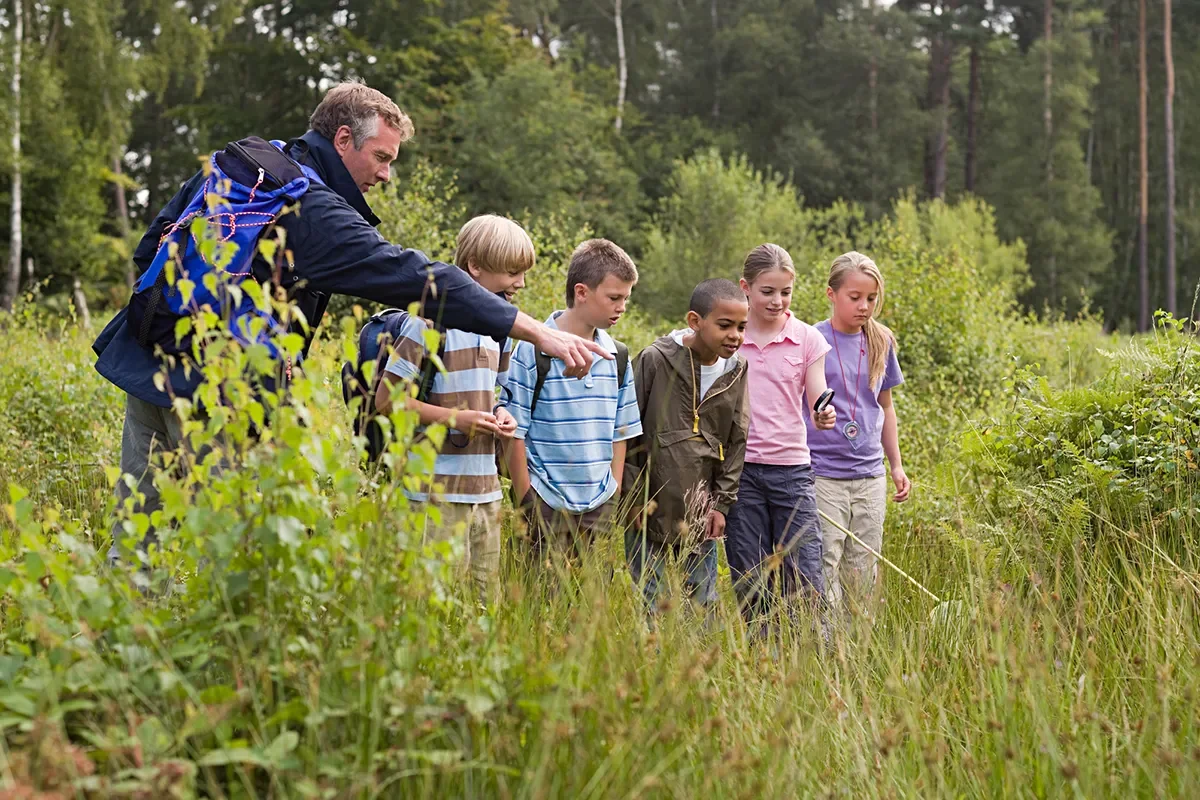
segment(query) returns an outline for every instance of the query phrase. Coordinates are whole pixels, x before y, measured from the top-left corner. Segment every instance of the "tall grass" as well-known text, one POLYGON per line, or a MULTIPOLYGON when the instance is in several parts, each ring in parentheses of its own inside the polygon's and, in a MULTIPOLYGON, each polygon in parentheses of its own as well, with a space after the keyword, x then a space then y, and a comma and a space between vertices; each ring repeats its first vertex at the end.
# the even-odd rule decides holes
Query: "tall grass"
MULTIPOLYGON (((678 599, 664 603, 653 633, 647 626, 613 531, 577 570, 542 573, 506 563, 503 600, 484 613, 451 568, 461 552, 421 542, 411 510, 392 482, 359 470, 332 372, 333 353, 327 346, 293 403, 280 406, 270 438, 244 452, 244 468, 218 476, 200 472, 164 481, 166 553, 151 564, 183 580, 171 596, 142 596, 129 573, 103 570, 88 535, 107 514, 105 494, 48 488, 35 497, 10 496, 0 538, 0 730, 0 789, 14 796, 257 797, 904 797, 1191 796, 1200 778, 1200 570, 1196 514, 1168 515, 1135 495, 1078 494, 1080 512, 1048 515, 1038 487, 1054 479, 1019 458, 988 471, 1001 447, 968 449, 937 473, 927 469, 910 507, 893 510, 884 544, 889 557, 944 599, 940 606, 886 571, 873 623, 854 617, 824 646, 810 617, 782 618, 772 638, 747 636, 722 571, 722 600, 710 621, 678 599)), ((432 450, 412 440, 412 419, 396 416, 402 443, 391 454, 396 475, 427 468, 432 450)), ((25 333, 52 365, 70 362, 81 337, 25 333)), ((39 454, 5 452, 5 474, 29 477, 39 454)), ((1200 485, 1186 468, 1167 489, 1170 498, 1190 498, 1200 485)), ((1035 412, 1015 407, 990 425, 1025 427, 1035 412)), ((1027 400, 1058 404, 1063 430, 1071 428, 1064 393, 1027 400)), ((110 425, 115 408, 107 400, 83 429, 110 425)), ((92 440, 111 459, 115 440, 92 440)), ((148 520, 123 512, 135 532, 148 520)))

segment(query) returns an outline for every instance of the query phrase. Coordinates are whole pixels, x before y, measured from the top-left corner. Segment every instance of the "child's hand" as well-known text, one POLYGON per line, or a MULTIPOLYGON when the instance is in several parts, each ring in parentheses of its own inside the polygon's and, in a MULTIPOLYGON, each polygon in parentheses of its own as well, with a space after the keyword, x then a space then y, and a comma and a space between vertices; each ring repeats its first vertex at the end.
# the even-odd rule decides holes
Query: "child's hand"
POLYGON ((820 412, 813 415, 813 421, 816 428, 820 430, 830 430, 834 428, 836 421, 836 412, 834 408, 831 404, 820 412))
POLYGON ((714 509, 709 512, 706 524, 705 538, 711 540, 724 538, 726 525, 726 519, 724 514, 714 509))
POLYGON ((482 433, 486 433, 494 435, 500 435, 500 427, 496 417, 490 413, 478 411, 465 410, 456 412, 453 418, 452 427, 464 433, 469 437, 473 437, 482 433))
POLYGON ((893 501, 899 503, 905 502, 909 496, 911 488, 911 482, 902 467, 896 467, 891 470, 891 475, 897 491, 893 497, 893 501))
POLYGON ((517 420, 504 408, 502 407, 497 410, 495 417, 498 427, 498 435, 503 438, 511 439, 515 433, 517 426, 517 420))

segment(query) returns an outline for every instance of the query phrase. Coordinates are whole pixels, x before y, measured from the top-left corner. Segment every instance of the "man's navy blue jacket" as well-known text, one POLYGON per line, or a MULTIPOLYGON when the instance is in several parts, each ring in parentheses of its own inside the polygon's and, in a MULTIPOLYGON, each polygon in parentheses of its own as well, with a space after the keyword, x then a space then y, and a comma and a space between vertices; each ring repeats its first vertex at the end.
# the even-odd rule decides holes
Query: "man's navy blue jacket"
MULTIPOLYGON (((333 292, 401 308, 425 301, 424 315, 438 319, 442 325, 501 339, 509 334, 517 316, 517 308, 475 283, 467 273, 451 265, 430 261, 422 252, 390 244, 374 229, 381 221, 373 214, 330 140, 311 130, 289 147, 289 155, 316 170, 325 185, 314 183, 301 199, 299 213, 286 214, 276 223, 286 231, 286 242, 294 257, 294 267, 283 275, 282 284, 309 324, 304 351, 305 355, 333 292), (431 279, 437 294, 428 290, 431 279)), ((198 370, 177 364, 168 372, 171 393, 157 389, 153 377, 163 369, 163 362, 137 340, 127 320, 127 308, 118 313, 93 344, 99 373, 129 394, 157 406, 171 407, 171 395, 191 398, 201 381, 198 370)), ((133 254, 140 275, 153 262, 164 228, 175 222, 206 179, 202 171, 186 183, 154 220, 133 254)))

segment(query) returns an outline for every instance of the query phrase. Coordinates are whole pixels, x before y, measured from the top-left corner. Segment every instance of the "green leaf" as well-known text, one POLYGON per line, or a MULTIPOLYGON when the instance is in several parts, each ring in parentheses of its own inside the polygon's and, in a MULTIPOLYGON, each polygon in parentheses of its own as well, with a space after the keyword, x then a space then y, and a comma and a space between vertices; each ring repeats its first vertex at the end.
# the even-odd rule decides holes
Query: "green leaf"
POLYGON ((40 555, 34 552, 27 552, 24 557, 25 571, 26 578, 36 581, 41 579, 45 574, 46 569, 45 564, 40 555))
POLYGON ((201 702, 207 705, 217 705, 231 701, 236 698, 236 691, 230 686, 226 684, 221 684, 208 687, 202 690, 200 694, 200 698, 201 702))
POLYGON ((71 578, 72 582, 83 595, 90 598, 94 596, 100 592, 100 586, 98 581, 94 576, 86 575, 76 575, 71 578))
POLYGON ((275 255, 278 249, 278 243, 274 240, 265 237, 258 242, 258 249, 263 258, 270 264, 274 264, 275 255))
POLYGON ((293 517, 278 517, 276 520, 276 529, 279 540, 282 544, 292 548, 298 547, 303 542, 303 535, 306 529, 304 524, 300 521, 293 517))
POLYGON ((177 343, 182 341, 188 335, 192 332, 193 322, 191 316, 182 316, 177 321, 174 328, 175 339, 177 343))
POLYGON ((463 756, 462 752, 455 750, 406 750, 399 754, 404 756, 438 766, 446 766, 457 763, 463 760, 463 756))
POLYGON ((266 749, 263 754, 269 762, 278 765, 291 753, 295 750, 299 743, 299 734, 294 731, 288 730, 281 733, 266 749))
POLYGON ((180 279, 177 284, 177 288, 181 295, 182 302, 184 306, 190 305, 193 298, 196 285, 193 281, 186 279, 180 279))
POLYGON ((0 692, 0 705, 15 713, 27 718, 33 718, 37 711, 36 703, 30 698, 15 691, 0 692))

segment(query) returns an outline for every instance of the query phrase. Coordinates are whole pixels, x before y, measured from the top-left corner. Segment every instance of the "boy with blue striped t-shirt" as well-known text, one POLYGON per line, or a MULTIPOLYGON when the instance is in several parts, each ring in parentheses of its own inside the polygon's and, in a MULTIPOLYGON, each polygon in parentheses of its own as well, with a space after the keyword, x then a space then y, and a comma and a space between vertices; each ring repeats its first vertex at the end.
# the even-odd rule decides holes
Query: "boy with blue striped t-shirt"
MULTIPOLYGON (((442 424, 449 430, 434 464, 434 474, 417 487, 405 486, 405 495, 411 500, 439 508, 440 524, 426 516, 425 537, 439 542, 463 536, 471 576, 485 597, 493 593, 499 569, 502 495, 495 458, 496 438, 512 438, 517 423, 507 411, 496 407, 496 389, 506 381, 511 339, 501 344, 492 338, 449 328, 445 333, 441 357, 445 370, 436 372, 424 402, 408 395, 407 408, 417 411, 422 425, 442 424)), ((454 262, 469 273, 481 286, 512 301, 515 292, 524 287, 524 275, 534 265, 535 250, 528 234, 513 221, 492 214, 471 219, 458 233, 454 262)), ((388 360, 374 403, 379 413, 390 414, 393 397, 404 397, 403 390, 393 389, 397 383, 418 381, 428 352, 424 337, 431 323, 412 316, 403 325, 388 360)))
POLYGON ((595 341, 615 357, 610 360, 595 356, 590 373, 583 379, 565 377, 561 361, 543 362, 544 379, 539 392, 538 355, 533 344, 517 343, 507 378, 508 397, 506 405, 517 424, 512 443, 508 448, 507 461, 514 492, 529 530, 531 545, 539 557, 549 548, 569 557, 582 555, 584 546, 609 523, 620 489, 627 441, 642 433, 632 370, 626 356, 617 356, 624 349, 606 332, 622 316, 638 276, 634 263, 622 249, 608 240, 594 239, 579 245, 570 257, 565 297, 567 308, 551 315, 546 325, 595 341), (618 375, 618 365, 624 367, 624 375, 618 375))

